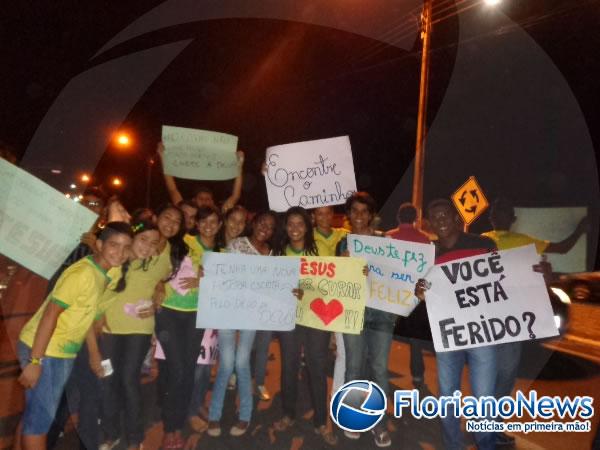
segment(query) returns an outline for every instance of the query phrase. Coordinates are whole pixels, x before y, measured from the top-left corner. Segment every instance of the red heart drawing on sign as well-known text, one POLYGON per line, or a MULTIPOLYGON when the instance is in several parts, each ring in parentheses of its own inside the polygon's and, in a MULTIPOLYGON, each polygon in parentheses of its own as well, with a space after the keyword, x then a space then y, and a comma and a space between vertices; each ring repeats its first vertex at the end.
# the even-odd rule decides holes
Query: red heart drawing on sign
POLYGON ((327 325, 340 315, 343 311, 343 305, 340 301, 336 299, 332 299, 327 305, 322 298, 317 298, 310 303, 310 307, 312 311, 316 314, 325 325, 327 325))

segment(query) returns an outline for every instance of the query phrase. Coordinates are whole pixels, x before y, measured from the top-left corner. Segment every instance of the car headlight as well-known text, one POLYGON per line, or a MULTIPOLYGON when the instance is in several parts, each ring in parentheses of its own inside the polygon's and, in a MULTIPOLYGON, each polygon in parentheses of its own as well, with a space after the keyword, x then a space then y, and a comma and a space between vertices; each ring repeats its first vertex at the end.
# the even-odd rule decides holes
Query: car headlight
POLYGON ((570 298, 567 293, 563 290, 559 288, 553 287, 551 287, 552 292, 559 298, 561 302, 567 304, 571 304, 571 302, 570 298))

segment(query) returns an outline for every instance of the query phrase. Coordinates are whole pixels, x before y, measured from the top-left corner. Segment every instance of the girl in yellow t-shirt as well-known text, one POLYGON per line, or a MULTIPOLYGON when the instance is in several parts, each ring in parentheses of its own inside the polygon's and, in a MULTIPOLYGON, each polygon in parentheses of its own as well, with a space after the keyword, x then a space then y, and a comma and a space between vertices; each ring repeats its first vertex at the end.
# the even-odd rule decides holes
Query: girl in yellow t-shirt
POLYGON ((155 331, 165 355, 165 361, 161 368, 166 371, 166 385, 163 393, 162 416, 165 433, 163 448, 184 448, 181 433, 187 415, 194 382, 194 371, 199 354, 204 330, 196 328, 197 299, 199 282, 198 271, 202 261, 203 253, 218 250, 217 234, 222 225, 221 217, 215 207, 203 207, 198 210, 196 224, 198 235, 185 235, 184 240, 188 247, 188 252, 179 265, 177 272, 165 285, 165 298, 156 316, 155 331))
POLYGON ((145 357, 151 345, 151 338, 154 331, 154 311, 151 299, 157 283, 168 277, 171 271, 170 255, 164 251, 157 255, 161 236, 157 226, 148 220, 132 224, 134 236, 129 261, 124 264, 121 278, 114 289, 107 289, 101 299, 101 304, 107 305, 105 314, 102 344, 104 357, 110 359, 114 370, 113 376, 107 378, 103 400, 104 417, 102 423, 106 443, 108 447, 121 436, 120 423, 120 406, 124 405, 125 433, 128 449, 138 449, 144 438, 144 430, 142 421, 140 371, 145 357))
MULTIPOLYGON (((298 373, 300 365, 301 348, 303 345, 306 364, 310 379, 311 398, 313 403, 315 432, 329 445, 334 445, 338 442, 336 436, 327 429, 327 387, 326 362, 328 358, 330 336, 329 332, 297 325, 294 330, 280 333, 280 341, 282 360, 281 390, 283 409, 283 418, 274 424, 277 431, 286 431, 295 422, 298 390, 298 373)), ((284 216, 284 227, 286 232, 277 254, 297 257, 310 255, 318 256, 318 252, 314 237, 311 218, 308 212, 303 207, 291 207, 284 216)))

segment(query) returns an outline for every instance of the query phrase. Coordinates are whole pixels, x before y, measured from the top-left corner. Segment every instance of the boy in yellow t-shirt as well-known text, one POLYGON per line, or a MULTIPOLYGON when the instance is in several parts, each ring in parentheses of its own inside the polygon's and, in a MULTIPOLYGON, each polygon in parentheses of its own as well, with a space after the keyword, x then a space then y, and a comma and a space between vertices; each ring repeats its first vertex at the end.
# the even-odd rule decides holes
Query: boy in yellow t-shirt
POLYGON ((335 256, 337 245, 341 239, 347 235, 349 231, 343 228, 336 228, 332 227, 332 223, 334 215, 333 207, 328 206, 323 206, 312 210, 312 215, 315 226, 314 231, 314 237, 317 247, 319 256, 335 256))
POLYGON ((27 389, 25 410, 23 416, 22 447, 25 450, 46 448, 46 436, 55 414, 66 382, 73 366, 73 362, 96 316, 98 301, 109 280, 107 273, 109 269, 123 264, 127 258, 131 243, 131 230, 129 224, 122 222, 111 222, 106 225, 96 242, 97 250, 96 255, 83 258, 66 269, 45 301, 36 313, 27 323, 21 332, 18 344, 18 356, 23 371, 18 381, 27 389))

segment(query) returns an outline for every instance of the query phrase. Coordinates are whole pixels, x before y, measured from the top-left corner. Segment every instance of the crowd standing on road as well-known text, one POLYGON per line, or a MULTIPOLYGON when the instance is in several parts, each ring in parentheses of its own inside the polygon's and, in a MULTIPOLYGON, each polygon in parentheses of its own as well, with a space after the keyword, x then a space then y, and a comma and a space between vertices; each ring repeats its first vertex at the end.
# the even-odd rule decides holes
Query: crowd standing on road
MULTIPOLYGON (((345 201, 347 228, 334 228, 334 208, 322 207, 309 211, 297 206, 280 215, 268 210, 252 214, 237 204, 242 194, 243 153, 238 152, 239 171, 231 195, 219 207, 209 189, 200 186, 190 199, 184 199, 171 175, 164 178, 172 202, 154 211, 144 207, 130 215, 116 198, 106 198, 100 189, 89 188, 80 203, 100 215, 97 222, 50 281, 47 297, 20 333, 17 352, 22 369, 19 381, 26 389, 26 404, 20 429, 23 450, 53 448, 69 414, 78 413, 80 448, 110 450, 122 440, 130 450, 143 448, 144 428, 141 406, 141 374, 158 365, 157 391, 164 431, 162 449, 184 449, 186 425, 215 439, 222 435, 221 422, 226 389, 233 387, 239 394, 238 422, 227 432, 236 438, 247 433, 252 420, 253 392, 263 401, 271 398, 264 381, 271 337, 277 336, 281 350, 281 414, 272 429, 283 433, 295 424, 300 367, 306 366, 315 433, 329 446, 338 446, 340 439, 327 421, 329 400, 326 364, 335 347, 333 391, 350 380, 371 379, 390 395, 388 366, 397 315, 366 307, 363 330, 355 335, 329 332, 299 325, 292 331, 274 333, 262 330, 217 330, 220 354, 215 378, 211 388, 211 364, 198 364, 202 338, 215 331, 196 328, 198 289, 203 277, 202 259, 208 251, 270 256, 349 256, 346 234, 385 235, 374 228, 377 202, 366 192, 356 192, 345 201), (164 360, 151 362, 158 342, 164 353, 164 360), (254 348, 254 384, 250 363, 254 348), (210 402, 205 399, 211 389, 210 402)), ((491 220, 494 230, 481 236, 463 232, 463 223, 451 202, 441 198, 430 203, 426 211, 430 235, 415 228, 416 210, 410 203, 399 206, 397 227, 384 234, 390 238, 429 244, 433 233, 437 264, 472 255, 534 243, 539 253, 568 251, 586 229, 584 221, 566 240, 554 244, 509 231, 515 217, 512 205, 501 198, 491 206, 491 220)), ((520 343, 512 343, 436 354, 440 395, 450 395, 461 388, 461 372, 467 364, 472 391, 478 396, 509 396, 513 388, 520 356, 520 343)), ((443 441, 446 449, 463 449, 463 438, 458 417, 442 418, 443 441)), ((425 388, 421 340, 412 340, 410 370, 415 388, 425 388)), ((484 450, 515 443, 509 435, 483 432, 474 434, 478 449, 484 450)), ((373 442, 380 448, 393 445, 385 418, 372 431, 373 442)), ((413 314, 422 334, 430 334, 422 302, 413 314)), ((426 302, 426 285, 419 280, 414 294, 426 302)), ((344 431, 345 439, 359 439, 360 433, 344 431)), ((295 288, 294 295, 301 299, 303 291, 295 288)))

